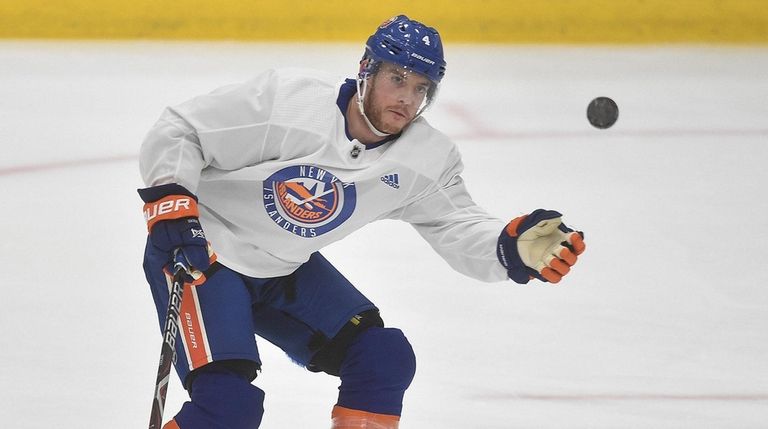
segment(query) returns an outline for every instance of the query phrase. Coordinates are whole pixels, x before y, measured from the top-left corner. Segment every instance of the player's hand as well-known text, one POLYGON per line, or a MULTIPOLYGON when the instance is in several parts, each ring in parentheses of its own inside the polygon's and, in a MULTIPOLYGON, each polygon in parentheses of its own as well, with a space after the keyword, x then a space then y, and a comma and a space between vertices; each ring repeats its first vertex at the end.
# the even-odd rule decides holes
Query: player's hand
POLYGON ((538 209, 529 214, 513 219, 502 232, 498 240, 497 255, 501 263, 507 270, 509 278, 518 283, 525 284, 533 277, 546 282, 557 283, 569 272, 571 267, 577 262, 577 257, 584 252, 585 248, 582 232, 573 230, 564 225, 561 220, 562 215, 556 211, 538 209))
POLYGON ((144 214, 149 234, 149 243, 161 251, 160 254, 167 258, 161 265, 165 265, 172 262, 176 249, 182 255, 194 277, 207 269, 215 258, 211 250, 199 221, 199 214, 197 204, 197 198, 183 186, 176 184, 168 184, 137 190, 144 201, 144 214))

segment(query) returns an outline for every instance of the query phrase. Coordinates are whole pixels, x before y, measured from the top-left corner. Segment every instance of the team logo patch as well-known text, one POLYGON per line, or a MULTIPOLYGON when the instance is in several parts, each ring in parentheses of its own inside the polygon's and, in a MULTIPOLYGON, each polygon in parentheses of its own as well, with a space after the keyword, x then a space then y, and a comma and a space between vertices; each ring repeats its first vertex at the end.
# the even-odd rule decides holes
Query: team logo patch
POLYGON ((355 183, 344 183, 331 173, 319 167, 307 165, 285 167, 274 173, 264 181, 263 203, 268 216, 281 228, 301 237, 312 238, 326 233, 336 228, 349 218, 354 211, 356 203, 355 183))

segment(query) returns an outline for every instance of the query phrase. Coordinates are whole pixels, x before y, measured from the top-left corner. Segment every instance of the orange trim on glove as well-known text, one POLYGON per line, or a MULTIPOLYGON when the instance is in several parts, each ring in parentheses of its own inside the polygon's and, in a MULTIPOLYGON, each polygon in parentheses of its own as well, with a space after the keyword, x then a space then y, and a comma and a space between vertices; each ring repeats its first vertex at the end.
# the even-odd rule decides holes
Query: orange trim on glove
POLYGON ((507 234, 511 237, 516 237, 519 235, 518 230, 519 225, 528 217, 528 215, 524 215, 516 218, 510 221, 506 227, 507 234))
POLYGON ((582 254, 585 250, 586 246, 582 237, 581 234, 577 233, 576 234, 571 236, 571 244, 574 248, 576 255, 578 255, 582 254))
POLYGON ((175 420, 171 420, 164 425, 162 429, 181 429, 175 420))
POLYGON ((151 231, 152 227, 159 221, 189 217, 199 217, 198 205, 195 199, 189 196, 183 195, 169 195, 157 201, 145 204, 143 208, 144 215, 148 230, 151 231))

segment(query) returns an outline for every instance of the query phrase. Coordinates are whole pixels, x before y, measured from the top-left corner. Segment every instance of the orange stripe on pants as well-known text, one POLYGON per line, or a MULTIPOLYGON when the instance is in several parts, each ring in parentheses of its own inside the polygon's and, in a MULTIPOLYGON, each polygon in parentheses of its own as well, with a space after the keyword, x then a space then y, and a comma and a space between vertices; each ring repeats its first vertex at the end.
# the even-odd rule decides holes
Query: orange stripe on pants
MULTIPOLYGON (((178 324, 181 334, 182 343, 190 370, 193 370, 213 361, 212 359, 196 289, 197 285, 201 284, 205 281, 205 277, 200 278, 193 283, 185 283, 183 292, 178 324)), ((170 292, 173 282, 172 277, 169 272, 165 271, 166 278, 170 292)))
POLYGON ((199 306, 199 302, 195 285, 187 283, 185 287, 183 294, 180 315, 179 326, 183 333, 183 341, 191 371, 212 361, 211 354, 206 335, 202 314, 199 306))

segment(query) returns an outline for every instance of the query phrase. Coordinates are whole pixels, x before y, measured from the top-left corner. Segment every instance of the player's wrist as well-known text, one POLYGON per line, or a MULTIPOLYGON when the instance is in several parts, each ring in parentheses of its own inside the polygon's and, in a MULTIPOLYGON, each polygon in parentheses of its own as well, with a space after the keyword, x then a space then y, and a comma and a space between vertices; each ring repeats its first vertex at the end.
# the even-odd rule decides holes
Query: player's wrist
POLYGON ((519 284, 527 284, 531 279, 535 278, 542 279, 535 270, 525 265, 520 256, 517 250, 517 241, 518 237, 515 231, 517 226, 528 216, 526 215, 514 219, 504 228, 499 236, 497 243, 497 257, 500 263, 507 272, 508 278, 519 284))
POLYGON ((159 200, 170 195, 182 195, 191 197, 197 201, 196 195, 180 184, 174 183, 165 184, 139 189, 137 191, 144 202, 149 203, 159 200))

